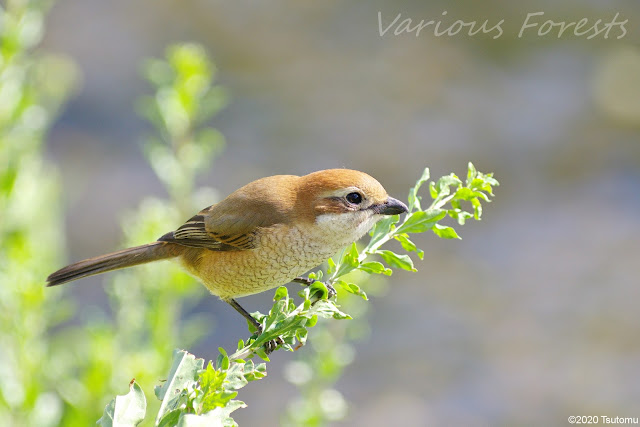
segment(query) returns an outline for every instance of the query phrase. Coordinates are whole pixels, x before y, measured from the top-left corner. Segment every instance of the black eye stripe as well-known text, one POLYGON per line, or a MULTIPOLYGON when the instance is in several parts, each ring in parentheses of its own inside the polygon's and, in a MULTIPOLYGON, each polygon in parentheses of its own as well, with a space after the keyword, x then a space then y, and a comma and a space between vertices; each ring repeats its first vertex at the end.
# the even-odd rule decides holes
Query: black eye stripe
POLYGON ((356 204, 356 205, 362 203, 363 198, 361 194, 357 192, 354 192, 347 194, 346 199, 349 203, 356 204))

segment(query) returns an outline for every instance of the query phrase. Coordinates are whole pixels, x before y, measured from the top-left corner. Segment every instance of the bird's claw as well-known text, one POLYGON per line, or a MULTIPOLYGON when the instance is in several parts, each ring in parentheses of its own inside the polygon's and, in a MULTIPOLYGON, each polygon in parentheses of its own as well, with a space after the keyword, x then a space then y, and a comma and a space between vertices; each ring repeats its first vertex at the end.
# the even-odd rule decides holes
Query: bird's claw
POLYGON ((337 295, 337 291, 335 289, 331 284, 325 283, 323 282, 327 288, 328 294, 328 299, 330 299, 336 296, 337 295))
MULTIPOLYGON (((279 346, 283 345, 284 343, 283 339, 281 337, 277 337, 277 338, 269 341, 264 344, 265 352, 267 355, 271 353, 276 350, 279 346)), ((256 326, 257 330, 255 334, 254 333, 255 338, 259 337, 263 333, 263 329, 262 325, 256 326)))
POLYGON ((268 355, 269 354, 276 350, 279 346, 284 344, 284 340, 280 337, 276 337, 278 338, 269 341, 264 345, 265 349, 265 353, 268 355))

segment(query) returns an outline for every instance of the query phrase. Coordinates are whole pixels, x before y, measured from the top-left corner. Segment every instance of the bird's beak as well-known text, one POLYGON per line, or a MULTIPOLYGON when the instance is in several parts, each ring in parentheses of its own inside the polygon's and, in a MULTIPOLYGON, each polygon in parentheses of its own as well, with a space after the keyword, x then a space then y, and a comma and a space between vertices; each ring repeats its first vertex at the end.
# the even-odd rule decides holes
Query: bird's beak
POLYGON ((408 207, 402 202, 389 196, 385 203, 374 205, 374 210, 377 214, 386 215, 396 215, 408 212, 408 207))

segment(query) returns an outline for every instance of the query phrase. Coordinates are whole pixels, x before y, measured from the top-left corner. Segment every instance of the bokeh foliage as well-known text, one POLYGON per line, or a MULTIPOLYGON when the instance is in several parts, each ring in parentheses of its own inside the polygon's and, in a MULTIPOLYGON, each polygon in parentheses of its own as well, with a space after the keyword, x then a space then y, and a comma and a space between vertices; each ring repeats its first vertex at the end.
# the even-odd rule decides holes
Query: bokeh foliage
POLYGON ((54 119, 73 88, 77 73, 73 64, 61 56, 50 55, 36 50, 43 32, 43 22, 47 9, 47 2, 7 1, 0 10, 0 337, 0 425, 56 425, 64 414, 66 405, 57 393, 58 385, 67 381, 67 372, 55 364, 62 356, 50 331, 70 316, 70 305, 58 294, 45 291, 43 280, 61 261, 61 249, 64 245, 60 187, 56 171, 43 159, 44 141, 54 119))
MULTIPOLYGON (((224 93, 213 84, 215 69, 200 46, 189 44, 171 46, 167 50, 166 60, 149 60, 143 70, 153 88, 156 96, 142 99, 137 109, 152 122, 155 132, 146 138, 144 150, 148 160, 169 194, 169 200, 150 198, 144 200, 138 210, 127 215, 123 222, 125 234, 123 246, 132 246, 155 240, 184 221, 197 210, 213 201, 214 190, 194 187, 198 172, 209 166, 225 143, 219 132, 202 125, 225 103, 224 93)), ((185 307, 193 306, 207 291, 172 263, 161 263, 152 267, 147 266, 119 272, 111 276, 107 290, 114 319, 113 323, 97 322, 93 327, 92 335, 99 343, 103 355, 99 362, 90 362, 86 369, 91 373, 92 395, 107 399, 134 377, 151 391, 154 383, 165 376, 171 360, 164 356, 170 354, 174 346, 189 347, 211 328, 212 320, 205 316, 191 316, 184 318, 185 307)), ((105 402, 100 401, 93 410, 92 415, 102 412, 105 402)), ((149 400, 149 408, 156 411, 159 404, 157 400, 149 400)))
MULTIPOLYGON (((62 197, 55 170, 44 158, 44 141, 54 118, 73 88, 78 75, 72 63, 63 57, 42 53, 37 48, 49 2, 9 1, 0 11, 0 241, 0 361, 0 425, 93 425, 112 395, 134 376, 150 387, 164 375, 171 362, 164 357, 176 345, 188 347, 211 327, 211 319, 200 316, 183 317, 183 307, 206 293, 201 286, 194 286, 191 278, 169 264, 110 275, 108 287, 110 311, 102 312, 96 307, 74 307, 68 294, 70 287, 45 289, 44 278, 64 263, 64 228, 60 203, 62 197), (79 327, 69 322, 75 313, 82 318, 79 327)), ((221 134, 203 124, 225 104, 226 96, 213 83, 215 69, 199 46, 187 45, 169 47, 166 60, 150 60, 143 70, 157 96, 140 101, 139 111, 151 120, 157 132, 144 143, 148 159, 167 189, 170 200, 145 199, 138 210, 125 215, 123 245, 129 246, 154 240, 215 198, 212 189, 196 189, 194 183, 198 172, 208 167, 224 145, 221 134)))

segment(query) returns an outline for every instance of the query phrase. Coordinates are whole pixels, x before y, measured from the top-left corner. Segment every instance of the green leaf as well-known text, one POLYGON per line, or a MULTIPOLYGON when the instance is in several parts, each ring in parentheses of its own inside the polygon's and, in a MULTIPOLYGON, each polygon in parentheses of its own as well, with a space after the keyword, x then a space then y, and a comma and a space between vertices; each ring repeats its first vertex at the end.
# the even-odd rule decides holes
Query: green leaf
POLYGON ((393 237, 398 240, 403 248, 404 249, 409 252, 413 252, 417 253, 418 257, 422 260, 424 256, 424 251, 418 248, 408 237, 408 235, 403 233, 404 234, 398 234, 393 237))
POLYGON ((473 217, 477 220, 481 219, 482 211, 482 207, 481 202, 477 199, 472 199, 471 203, 474 209, 474 212, 473 217))
POLYGON ((432 198, 432 199, 436 199, 438 196, 438 192, 436 188, 435 181, 434 183, 433 181, 429 183, 429 187, 430 195, 432 198))
POLYGON ((428 167, 426 167, 423 172, 416 184, 416 187, 419 189, 421 186, 422 185, 429 180, 430 176, 430 171, 428 167))
POLYGON ((312 315, 314 316, 311 316, 305 325, 305 326, 309 328, 313 327, 317 323, 318 317, 317 315, 312 315))
POLYGON ((387 250, 377 250, 376 254, 380 255, 389 266, 399 268, 410 271, 417 271, 414 267, 411 258, 407 255, 398 255, 391 251, 387 250))
POLYGON ((493 195, 491 186, 485 183, 483 179, 476 178, 472 183, 471 190, 474 196, 478 197, 487 202, 491 202, 489 198, 485 192, 489 194, 489 195, 493 195))
POLYGON ((256 342, 263 340, 268 342, 268 336, 266 333, 273 330, 279 322, 280 322, 286 319, 288 306, 287 301, 281 300, 275 303, 270 310, 269 314, 264 321, 263 324, 264 325, 263 332, 258 338, 256 342))
POLYGON ((180 409, 175 409, 166 413, 162 418, 159 423, 156 423, 157 427, 172 427, 178 425, 179 420, 182 414, 183 414, 184 408, 180 409))
POLYGON ((478 173, 473 163, 469 162, 468 165, 467 177, 466 181, 466 185, 469 186, 472 181, 477 177, 478 173))
MULTIPOLYGON (((199 374, 198 380, 200 387, 200 391, 194 400, 194 405, 198 413, 205 413, 219 407, 223 407, 227 405, 229 401, 237 395, 236 391, 226 390, 223 386, 227 378, 227 372, 221 371, 214 369, 210 361, 207 368, 199 374)), ((231 379, 235 383, 244 380, 241 374, 242 380, 237 379, 237 372, 234 372, 234 378, 231 379)))
POLYGON ((498 181, 497 180, 493 178, 493 174, 491 172, 490 174, 484 175, 483 176, 485 180, 485 181, 489 187, 488 191, 493 195, 490 191, 491 190, 491 186, 498 186, 500 185, 498 181))
POLYGON ((102 417, 98 420, 97 424, 104 427, 131 426, 137 426, 144 419, 146 411, 146 399, 144 393, 135 380, 132 380, 130 384, 130 392, 123 396, 118 396, 114 399, 106 406, 102 417))
POLYGON ((246 380, 250 382, 264 378, 267 374, 266 369, 266 364, 264 363, 258 364, 257 367, 251 359, 244 364, 244 375, 246 380))
POLYGON ((447 239, 460 239, 460 238, 456 232, 452 227, 444 226, 438 224, 433 228, 433 232, 439 237, 447 239))
POLYGON ((358 266, 359 264, 358 257, 359 259, 359 254, 356 243, 354 242, 346 253, 342 260, 343 263, 347 263, 354 268, 358 266))
POLYGON ((216 360, 216 366, 220 369, 224 370, 228 369, 230 361, 229 360, 227 353, 225 349, 221 347, 218 347, 219 353, 219 354, 216 360))
POLYGON ((316 315, 323 318, 350 319, 351 319, 351 316, 339 310, 339 309, 333 301, 325 300, 319 300, 309 309, 308 315, 316 315))
POLYGON ((359 263, 359 254, 355 241, 349 248, 344 251, 339 264, 335 277, 339 277, 344 275, 348 273, 358 267, 359 263))
MULTIPOLYGON (((452 218, 457 220, 460 225, 464 225, 466 223, 466 219, 474 217, 474 214, 464 211, 460 209, 452 209, 448 211, 448 215, 452 218)), ((478 219, 480 218, 475 218, 478 219)))
POLYGON ((191 414, 183 414, 177 424, 178 427, 214 427, 218 426, 227 427, 237 426, 234 420, 230 418, 230 414, 237 409, 246 407, 247 406, 244 402, 238 401, 231 401, 226 407, 218 407, 213 410, 201 415, 191 414))
POLYGON ((194 384, 199 372, 204 367, 204 359, 196 359, 195 356, 183 350, 175 350, 173 354, 173 358, 171 370, 167 381, 161 386, 156 386, 154 390, 156 395, 162 402, 156 418, 156 423, 168 412, 178 407, 180 401, 182 390, 194 384))
POLYGON ((457 190, 455 195, 456 199, 466 200, 470 200, 479 196, 480 195, 484 196, 484 194, 478 192, 466 187, 461 187, 457 190))
POLYGON ((414 187, 410 189, 408 197, 409 207, 409 212, 411 212, 415 209, 416 210, 422 210, 420 203, 420 198, 417 194, 422 184, 429 180, 430 174, 429 168, 425 168, 422 175, 414 187))
POLYGON ((436 222, 444 218, 447 212, 441 209, 432 209, 427 211, 417 211, 410 214, 403 224, 399 226, 396 232, 397 234, 402 233, 420 233, 428 230, 432 228, 436 222))
POLYGON ((266 362, 270 362, 270 360, 264 348, 262 347, 260 347, 255 350, 256 355, 266 362))
POLYGON ((274 301, 278 301, 284 298, 288 298, 288 289, 284 286, 280 286, 277 290, 274 296, 274 301))
POLYGON ((300 342, 300 343, 304 345, 306 342, 308 334, 308 330, 304 328, 300 328, 296 330, 295 338, 300 342))
POLYGON ((336 266, 335 261, 331 258, 330 257, 327 261, 328 266, 327 270, 327 274, 331 275, 334 271, 335 273, 336 266))
POLYGON ((310 291, 309 293, 310 295, 319 294, 319 299, 327 299, 329 294, 326 284, 320 281, 316 281, 309 287, 310 291))
POLYGON ((462 185, 461 181, 455 174, 451 173, 450 175, 444 176, 439 179, 435 185, 435 189, 439 197, 440 196, 445 196, 449 195, 451 191, 450 188, 452 186, 457 186, 462 185))
POLYGON ((366 262, 361 264, 358 268, 360 270, 366 272, 370 274, 379 274, 390 275, 392 274, 392 270, 384 267, 382 263, 374 261, 370 262, 366 262))
POLYGON ((362 297, 364 300, 368 300, 366 293, 360 289, 361 288, 357 285, 352 283, 348 283, 342 280, 339 280, 334 283, 336 284, 343 289, 348 292, 362 297))
POLYGON ((233 363, 226 373, 225 383, 224 384, 226 389, 234 390, 238 390, 246 385, 248 381, 245 377, 246 372, 245 371, 246 361, 241 363, 233 363))
POLYGON ((371 238, 369 244, 367 245, 367 249, 371 248, 377 243, 381 240, 392 230, 394 226, 399 220, 399 215, 392 215, 384 218, 376 223, 371 232, 371 238))

